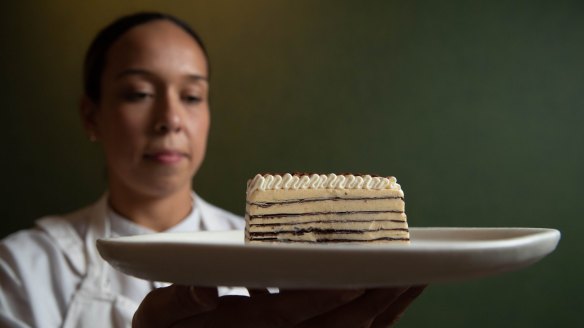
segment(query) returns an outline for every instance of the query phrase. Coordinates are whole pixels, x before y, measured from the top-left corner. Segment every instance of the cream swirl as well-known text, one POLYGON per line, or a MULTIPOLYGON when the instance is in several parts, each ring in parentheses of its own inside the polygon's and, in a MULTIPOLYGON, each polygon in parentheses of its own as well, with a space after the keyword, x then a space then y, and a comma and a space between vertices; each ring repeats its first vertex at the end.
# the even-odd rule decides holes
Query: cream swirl
POLYGON ((257 174, 253 179, 248 181, 247 189, 247 193, 251 193, 257 190, 264 191, 264 190, 297 189, 370 189, 379 190, 384 189, 401 190, 401 186, 397 182, 396 177, 373 177, 369 175, 337 175, 332 173, 328 175, 321 175, 317 174, 307 175, 292 175, 288 173, 282 175, 275 175, 267 174, 263 175, 257 174))

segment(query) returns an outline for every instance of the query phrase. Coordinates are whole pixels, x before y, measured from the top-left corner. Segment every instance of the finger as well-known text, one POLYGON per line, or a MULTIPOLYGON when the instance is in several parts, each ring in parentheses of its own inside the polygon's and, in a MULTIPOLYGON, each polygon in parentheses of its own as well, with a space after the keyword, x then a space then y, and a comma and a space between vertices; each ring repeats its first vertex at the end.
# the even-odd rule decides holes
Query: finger
POLYGON ((382 313, 376 317, 371 326, 371 328, 384 328, 389 327, 396 323, 407 308, 424 290, 428 286, 417 286, 410 288, 405 292, 392 304, 382 313))
POLYGON ((265 299, 266 307, 273 315, 272 321, 283 326, 296 325, 300 323, 333 310, 341 306, 351 302, 363 296, 366 290, 359 289, 359 290, 291 290, 280 291, 280 294, 273 294, 265 299))
POLYGON ((211 310, 217 307, 218 301, 217 291, 216 288, 199 288, 175 285, 168 286, 170 287, 156 289, 149 293, 141 303, 133 318, 132 328, 153 328, 168 327, 179 320, 211 310))
POLYGON ((353 301, 343 305, 329 312, 304 322, 298 326, 303 328, 316 327, 356 327, 367 326, 381 313, 391 304, 397 300, 401 294, 405 292, 408 288, 397 287, 388 289, 378 289, 368 290, 364 295, 353 301))
POLYGON ((294 326, 303 321, 329 311, 359 297, 363 294, 363 290, 353 290, 337 291, 326 290, 320 291, 313 290, 309 291, 282 291, 278 294, 270 294, 253 297, 243 297, 231 296, 221 297, 217 310, 190 317, 184 320, 173 327, 202 327, 206 326, 221 327, 236 327, 273 328, 294 326))

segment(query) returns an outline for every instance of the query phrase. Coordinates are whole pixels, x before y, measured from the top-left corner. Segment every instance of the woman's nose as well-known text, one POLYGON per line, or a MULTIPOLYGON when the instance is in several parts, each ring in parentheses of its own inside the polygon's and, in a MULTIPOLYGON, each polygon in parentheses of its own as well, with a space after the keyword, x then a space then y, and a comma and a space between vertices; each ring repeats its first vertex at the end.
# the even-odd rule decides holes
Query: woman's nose
POLYGON ((181 118, 179 105, 170 95, 161 100, 157 107, 157 111, 156 120, 154 126, 154 131, 159 134, 164 134, 172 132, 179 132, 182 128, 182 118, 181 118))

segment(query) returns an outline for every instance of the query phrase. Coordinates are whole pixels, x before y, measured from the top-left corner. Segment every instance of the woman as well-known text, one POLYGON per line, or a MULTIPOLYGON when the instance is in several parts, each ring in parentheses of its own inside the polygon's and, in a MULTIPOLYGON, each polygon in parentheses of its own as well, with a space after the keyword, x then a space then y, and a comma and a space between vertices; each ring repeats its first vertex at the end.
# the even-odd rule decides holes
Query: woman
POLYGON ((278 294, 252 290, 251 296, 233 296, 242 290, 198 288, 175 286, 163 288, 162 284, 133 278, 111 269, 96 253, 95 242, 96 238, 156 232, 241 229, 243 224, 241 218, 207 203, 192 192, 192 180, 204 158, 210 119, 208 98, 209 86, 208 58, 201 40, 186 24, 171 16, 155 13, 143 13, 121 18, 101 31, 89 49, 85 64, 85 94, 81 102, 81 114, 89 139, 102 145, 106 160, 108 191, 96 204, 71 214, 40 219, 35 229, 19 232, 3 240, 0 249, 0 327, 129 327, 135 312, 134 327, 205 326, 275 327, 284 326, 382 326, 393 321, 420 292, 422 288, 363 291, 285 291, 278 294))

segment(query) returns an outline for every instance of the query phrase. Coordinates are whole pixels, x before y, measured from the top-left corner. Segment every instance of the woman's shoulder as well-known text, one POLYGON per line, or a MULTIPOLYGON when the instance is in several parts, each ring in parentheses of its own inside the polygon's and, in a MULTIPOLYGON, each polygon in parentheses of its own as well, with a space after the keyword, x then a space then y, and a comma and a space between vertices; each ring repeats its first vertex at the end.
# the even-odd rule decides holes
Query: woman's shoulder
POLYGON ((89 222, 89 215, 91 205, 73 212, 62 215, 54 215, 43 217, 37 220, 34 227, 13 233, 0 241, 0 262, 4 266, 10 267, 18 270, 20 268, 24 269, 32 267, 50 267, 66 265, 71 266, 74 271, 84 271, 85 260, 81 258, 77 259, 83 251, 83 238, 89 222))
POLYGON ((83 220, 85 211, 77 211, 66 215, 57 215, 44 217, 36 221, 36 225, 29 229, 18 231, 0 241, 0 279, 2 286, 0 293, 0 308, 4 309, 3 315, 5 319, 25 322, 31 326, 37 326, 40 320, 50 323, 58 323, 62 320, 61 316, 85 272, 85 260, 81 236, 74 226, 83 220))
POLYGON ((33 227, 33 228, 17 231, 6 237, 0 242, 0 259, 4 260, 12 258, 19 259, 24 255, 28 253, 47 253, 51 252, 51 249, 55 248, 55 243, 44 231, 37 227, 33 227))

